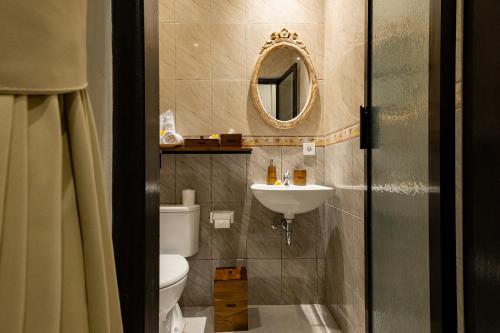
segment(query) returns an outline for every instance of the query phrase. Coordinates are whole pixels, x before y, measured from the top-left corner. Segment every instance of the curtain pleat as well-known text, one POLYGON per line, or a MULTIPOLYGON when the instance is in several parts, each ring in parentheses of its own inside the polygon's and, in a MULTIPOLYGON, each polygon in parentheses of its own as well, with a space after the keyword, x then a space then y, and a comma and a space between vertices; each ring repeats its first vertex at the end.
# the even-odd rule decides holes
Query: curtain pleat
POLYGON ((88 97, 84 90, 60 95, 0 95, 0 332, 72 332, 122 332, 116 277, 102 170, 95 126, 88 97))
MULTIPOLYGON (((70 150, 69 136, 65 118, 65 114, 62 114, 62 121, 63 129, 62 136, 63 140, 62 179, 62 212, 63 254, 62 258, 63 264, 63 275, 61 317, 61 332, 66 332, 85 333, 90 331, 88 321, 86 294, 84 260, 81 234, 75 186, 75 182, 73 176, 72 161, 70 150)), ((64 96, 59 96, 63 110, 65 106, 64 101, 64 96)))
POLYGON ((3 194, 1 222, 2 228, 0 244, 0 322, 2 326, 0 332, 23 332, 24 320, 26 285, 27 250, 28 218, 28 158, 27 135, 28 120, 27 109, 27 97, 0 96, 0 125, 2 129, 1 153, 3 167, 0 176, 0 189, 3 194))

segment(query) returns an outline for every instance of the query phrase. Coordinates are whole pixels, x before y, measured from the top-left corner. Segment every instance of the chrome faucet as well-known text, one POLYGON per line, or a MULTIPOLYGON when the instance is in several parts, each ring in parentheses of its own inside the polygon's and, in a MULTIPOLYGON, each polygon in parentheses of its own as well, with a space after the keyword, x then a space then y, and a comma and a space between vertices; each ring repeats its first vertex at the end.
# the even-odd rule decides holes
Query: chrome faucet
POLYGON ((283 179, 283 185, 288 185, 286 186, 290 185, 290 174, 288 170, 286 171, 285 171, 283 179))

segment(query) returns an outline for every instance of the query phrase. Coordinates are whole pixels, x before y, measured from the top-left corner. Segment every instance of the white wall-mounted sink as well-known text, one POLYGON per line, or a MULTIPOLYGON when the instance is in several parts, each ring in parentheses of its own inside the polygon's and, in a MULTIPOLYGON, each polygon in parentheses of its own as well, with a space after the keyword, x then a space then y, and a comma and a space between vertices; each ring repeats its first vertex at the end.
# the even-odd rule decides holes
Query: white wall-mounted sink
POLYGON ((315 209, 322 205, 328 197, 333 189, 332 188, 318 185, 307 185, 303 186, 289 185, 278 185, 252 184, 251 189, 255 196, 264 206, 273 211, 284 214, 285 219, 289 220, 293 220, 295 215, 307 212, 315 209))

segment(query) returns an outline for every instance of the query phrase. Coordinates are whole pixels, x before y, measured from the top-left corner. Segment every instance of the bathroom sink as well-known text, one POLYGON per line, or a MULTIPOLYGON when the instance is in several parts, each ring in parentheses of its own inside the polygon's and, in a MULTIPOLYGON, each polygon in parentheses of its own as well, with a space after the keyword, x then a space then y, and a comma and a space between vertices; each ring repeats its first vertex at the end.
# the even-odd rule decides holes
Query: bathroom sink
POLYGON ((285 219, 290 220, 294 220, 294 215, 307 212, 315 209, 322 205, 328 197, 333 189, 332 188, 318 185, 307 185, 303 186, 289 185, 278 185, 252 184, 251 189, 255 196, 264 206, 273 211, 284 214, 285 219))

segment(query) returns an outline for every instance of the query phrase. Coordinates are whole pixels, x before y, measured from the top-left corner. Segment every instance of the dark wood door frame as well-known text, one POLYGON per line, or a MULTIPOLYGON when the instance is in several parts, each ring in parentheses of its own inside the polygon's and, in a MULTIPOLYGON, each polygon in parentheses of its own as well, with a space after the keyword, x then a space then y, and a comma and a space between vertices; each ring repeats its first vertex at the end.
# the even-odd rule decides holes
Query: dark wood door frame
POLYGON ((159 243, 159 170, 158 110, 159 106, 158 47, 158 20, 152 19, 158 17, 158 0, 129 0, 125 1, 113 0, 112 5, 113 63, 113 207, 113 239, 123 323, 125 333, 158 333, 159 243))
POLYGON ((430 41, 429 68, 429 117, 428 121, 429 169, 429 250, 430 280, 430 301, 431 333, 438 333, 457 332, 456 248, 455 153, 455 84, 456 62, 456 0, 432 0, 430 4, 430 41))
POLYGON ((465 333, 500 332, 500 321, 498 301, 500 297, 500 214, 499 208, 500 200, 500 112, 498 98, 500 91, 500 41, 499 37, 500 31, 500 2, 488 0, 465 0, 464 5, 463 91, 463 219, 464 309, 465 333))

